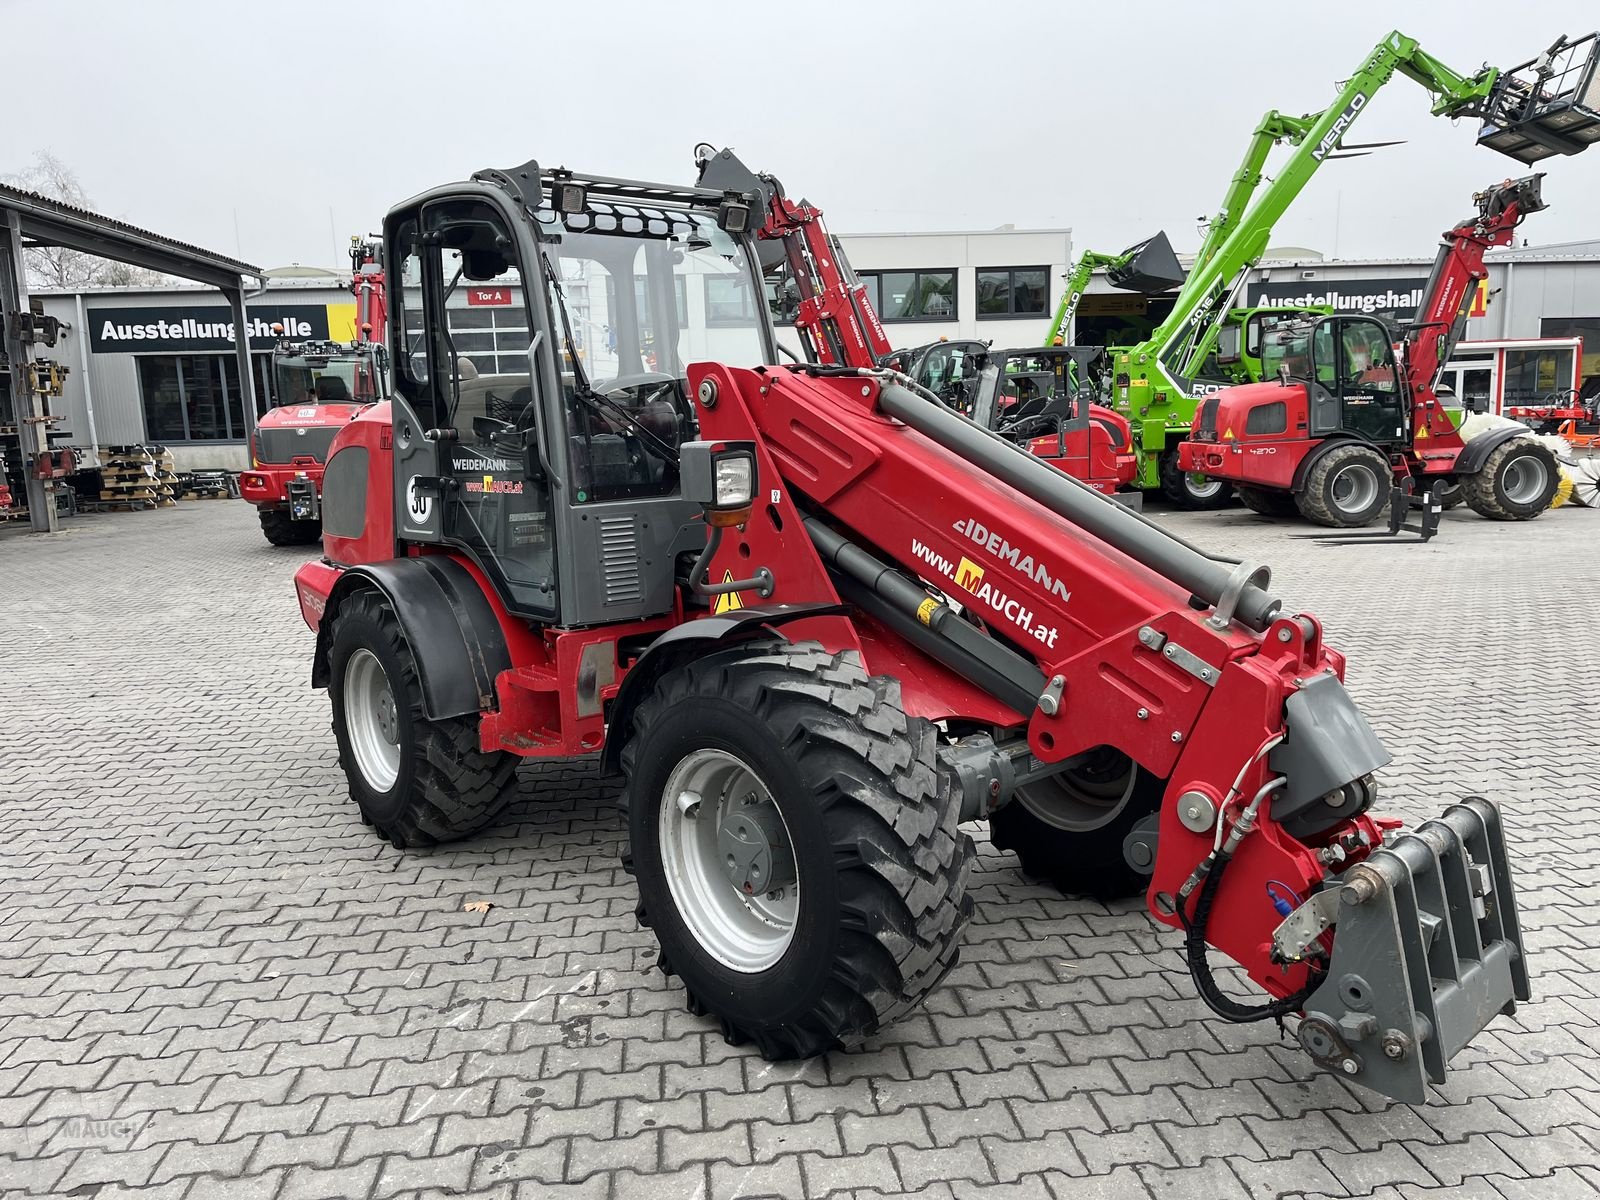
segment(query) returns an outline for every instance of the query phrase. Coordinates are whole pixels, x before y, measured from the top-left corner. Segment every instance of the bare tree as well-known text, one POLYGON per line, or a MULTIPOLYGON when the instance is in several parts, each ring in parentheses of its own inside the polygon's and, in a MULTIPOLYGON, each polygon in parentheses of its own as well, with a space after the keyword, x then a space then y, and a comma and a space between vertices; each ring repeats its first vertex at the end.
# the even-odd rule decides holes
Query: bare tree
MULTIPOLYGON (((55 246, 36 246, 25 249, 24 256, 30 287, 76 289, 88 286, 146 286, 161 283, 166 277, 154 271, 85 254, 76 250, 55 246)), ((94 206, 73 170, 46 149, 36 152, 28 169, 0 178, 5 183, 78 208, 92 210, 94 206)))

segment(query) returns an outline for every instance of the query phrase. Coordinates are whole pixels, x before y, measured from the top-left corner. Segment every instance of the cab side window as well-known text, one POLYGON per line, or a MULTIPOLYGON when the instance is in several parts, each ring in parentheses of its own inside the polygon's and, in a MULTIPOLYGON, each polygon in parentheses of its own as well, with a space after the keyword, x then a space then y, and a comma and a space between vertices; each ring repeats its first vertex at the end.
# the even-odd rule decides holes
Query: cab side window
POLYGON ((1339 383, 1340 355, 1336 346, 1336 321, 1325 320, 1317 324, 1313 337, 1312 357, 1314 364, 1316 382, 1331 390, 1337 390, 1339 383))
POLYGON ((423 256, 417 220, 413 217, 402 222, 392 235, 392 243, 403 255, 393 265, 395 279, 391 294, 392 313, 390 318, 396 346, 396 374, 400 392, 415 404, 422 401, 430 380, 424 317, 423 256))

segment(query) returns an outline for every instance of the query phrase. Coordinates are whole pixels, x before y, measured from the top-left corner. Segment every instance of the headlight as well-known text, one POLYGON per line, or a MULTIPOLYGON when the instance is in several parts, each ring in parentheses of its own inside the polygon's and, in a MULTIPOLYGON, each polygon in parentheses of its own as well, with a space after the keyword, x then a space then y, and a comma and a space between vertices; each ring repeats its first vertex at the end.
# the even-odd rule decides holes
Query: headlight
POLYGON ((715 486, 715 507, 724 509, 749 507, 752 502, 755 470, 753 458, 742 452, 714 458, 715 486))
POLYGON ((693 441, 680 445, 680 477, 684 499, 700 504, 705 509, 707 524, 725 528, 743 524, 749 517, 758 485, 755 443, 748 441, 717 442, 693 441))

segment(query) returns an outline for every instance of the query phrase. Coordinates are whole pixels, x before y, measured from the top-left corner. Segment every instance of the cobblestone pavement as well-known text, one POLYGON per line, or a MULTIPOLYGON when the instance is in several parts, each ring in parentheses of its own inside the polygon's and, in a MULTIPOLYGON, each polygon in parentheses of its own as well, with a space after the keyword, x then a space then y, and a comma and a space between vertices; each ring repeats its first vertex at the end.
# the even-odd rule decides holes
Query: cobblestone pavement
POLYGON ((982 843, 975 921, 961 963, 924 1009, 857 1054, 776 1066, 723 1043, 657 970, 620 867, 614 791, 585 763, 524 769, 517 806, 487 837, 430 852, 396 852, 361 826, 336 765, 325 696, 307 687, 310 641, 291 602, 290 574, 312 552, 269 548, 244 504, 195 502, 157 513, 76 519, 58 539, 0 535, 0 1103, 0 1191, 8 1196, 325 1197, 451 1196, 714 1197, 889 1195, 1040 1197, 1574 1197, 1600 1194, 1600 960, 1593 907, 1600 857, 1590 651, 1600 619, 1599 513, 1567 509, 1522 527, 1452 513, 1432 546, 1323 548, 1243 512, 1158 517, 1209 544, 1273 563, 1288 603, 1317 612, 1351 660, 1351 687, 1399 760, 1386 774, 1387 807, 1420 819, 1462 793, 1483 790, 1504 804, 1516 859, 1538 998, 1481 1036, 1425 1107, 1390 1106, 1317 1071, 1271 1027, 1222 1025, 1195 999, 1172 936, 1130 904, 1109 909, 1029 885, 1010 856, 982 843))

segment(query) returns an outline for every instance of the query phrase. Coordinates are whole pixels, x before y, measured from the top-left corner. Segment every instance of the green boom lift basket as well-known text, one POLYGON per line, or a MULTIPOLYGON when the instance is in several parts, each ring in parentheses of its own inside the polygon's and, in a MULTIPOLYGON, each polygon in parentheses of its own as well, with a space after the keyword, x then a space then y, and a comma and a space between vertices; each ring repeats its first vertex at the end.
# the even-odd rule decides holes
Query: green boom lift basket
POLYGON ((1573 155, 1600 141, 1600 35, 1594 32, 1573 42, 1562 38, 1538 58, 1501 74, 1485 105, 1478 143, 1530 164, 1558 154, 1573 155))

